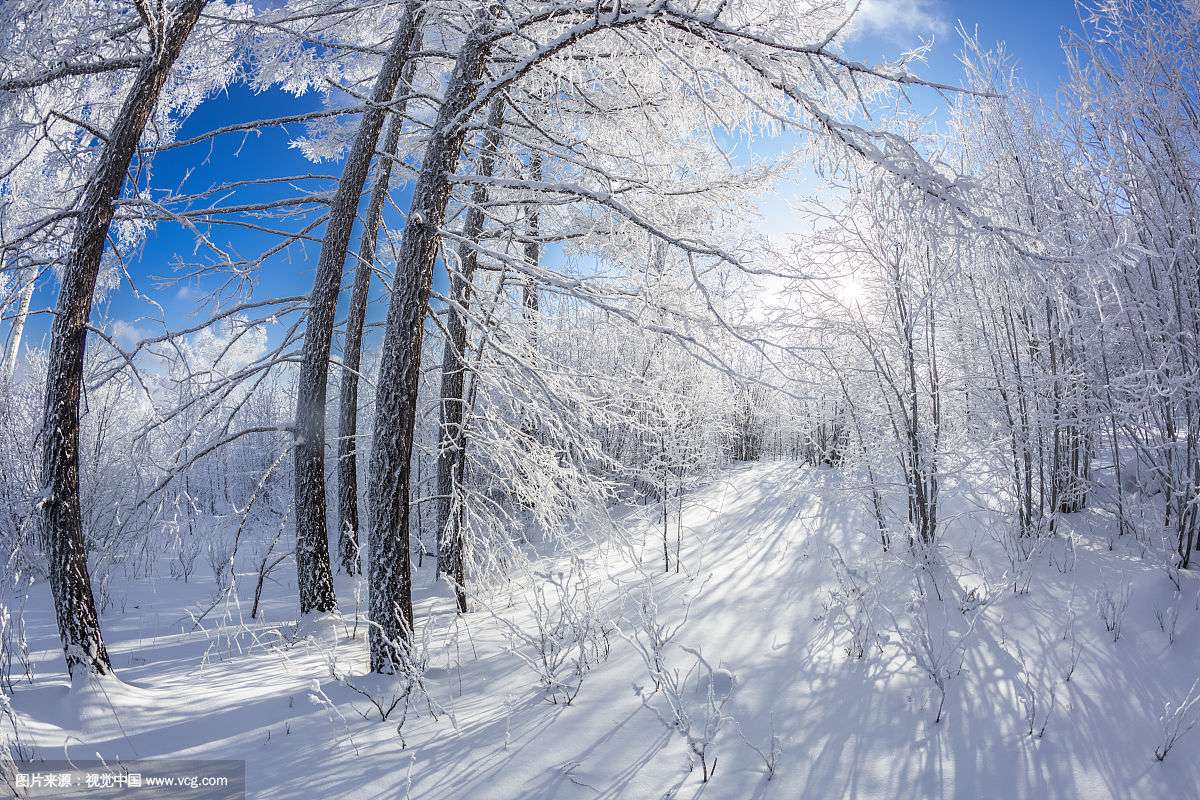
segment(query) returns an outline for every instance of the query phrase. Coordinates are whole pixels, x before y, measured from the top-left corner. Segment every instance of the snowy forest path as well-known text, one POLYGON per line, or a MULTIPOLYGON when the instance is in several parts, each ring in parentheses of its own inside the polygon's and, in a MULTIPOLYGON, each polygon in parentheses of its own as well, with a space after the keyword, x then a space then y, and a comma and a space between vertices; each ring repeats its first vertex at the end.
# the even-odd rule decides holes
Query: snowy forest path
MULTIPOLYGON (((427 685, 440 714, 414 704, 399 737, 395 717, 383 723, 363 696, 331 677, 330 664, 355 681, 367 672, 367 653, 362 628, 354 632, 355 594, 341 589, 343 623, 299 639, 286 622, 250 621, 236 608, 218 609, 200 632, 186 616, 212 595, 211 582, 138 577, 110 590, 126 613, 105 616, 106 633, 121 683, 71 689, 62 681, 48 592, 35 595, 28 610, 35 679, 13 695, 26 740, 43 757, 237 758, 248 761, 249 797, 529 800, 700 798, 1020 798, 1057 800, 1179 796, 1178 787, 1200 785, 1200 764, 1183 757, 1158 764, 1150 757, 1162 703, 1184 691, 1200 660, 1200 637, 1192 614, 1170 648, 1152 621, 1155 608, 1170 600, 1165 578, 1122 543, 1106 548, 1100 516, 1078 515, 1070 520, 1077 562, 1070 573, 1058 571, 1064 549, 1038 563, 1033 592, 1020 596, 975 572, 979 553, 994 546, 970 486, 948 486, 947 513, 959 515, 942 552, 944 604, 932 606, 928 620, 948 622, 936 637, 964 636, 971 588, 988 595, 970 632, 960 671, 947 683, 945 716, 935 724, 936 691, 896 631, 914 626, 914 575, 903 551, 882 554, 854 474, 785 463, 757 463, 732 466, 683 498, 681 572, 662 573, 662 524, 649 505, 618 518, 634 548, 597 545, 587 562, 609 615, 630 635, 639 589, 649 579, 664 625, 689 617, 665 652, 668 666, 685 672, 696 663, 693 652, 734 677, 727 715, 715 739, 716 775, 704 785, 699 764, 689 772, 686 742, 657 717, 667 711, 634 647, 611 635, 611 655, 586 673, 580 692, 569 706, 549 704, 497 615, 531 630, 535 623, 519 593, 456 619, 450 594, 419 571, 418 620, 433 620, 427 685), (848 656, 848 630, 835 562, 838 556, 870 605, 868 647, 861 661, 848 656), (1130 617, 1140 619, 1115 643, 1096 619, 1094 599, 1105 587, 1131 585, 1130 617), (1053 686, 1056 706, 1043 739, 1027 736, 1022 692, 1032 686, 1045 704, 1053 686), (1073 618, 1082 656, 1069 684, 1059 674, 1070 647, 1062 625, 1073 618), (769 753, 772 735, 781 748, 777 772, 770 782, 755 748, 769 753)), ((294 586, 273 586, 266 619, 285 619, 295 600, 294 586)), ((692 690, 684 698, 698 720, 706 699, 692 690)), ((673 556, 674 512, 667 530, 673 556)), ((1184 600, 1197 603, 1194 580, 1184 600)))

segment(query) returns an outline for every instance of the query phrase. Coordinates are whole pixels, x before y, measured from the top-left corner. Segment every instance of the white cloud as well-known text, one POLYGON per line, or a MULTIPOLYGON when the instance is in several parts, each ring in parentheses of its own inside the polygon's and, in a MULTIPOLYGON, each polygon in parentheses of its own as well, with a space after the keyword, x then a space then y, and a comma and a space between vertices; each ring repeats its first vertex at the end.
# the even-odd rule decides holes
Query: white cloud
MULTIPOLYGON (((850 37, 873 35, 894 39, 915 36, 930 36, 944 33, 951 27, 943 15, 939 3, 934 0, 864 0, 851 24, 850 37)), ((853 0, 848 0, 847 5, 852 7, 853 0)))
POLYGON ((123 320, 117 319, 112 325, 112 338, 119 344, 129 349, 150 335, 147 331, 123 320))
POLYGON ((191 302, 204 295, 198 289, 185 285, 181 285, 176 293, 176 299, 183 302, 191 302))
POLYGON ((216 325, 205 328, 189 337, 182 348, 194 370, 210 369, 219 374, 230 374, 252 363, 263 355, 267 348, 267 331, 260 325, 250 326, 243 318, 235 316, 222 321, 216 325))

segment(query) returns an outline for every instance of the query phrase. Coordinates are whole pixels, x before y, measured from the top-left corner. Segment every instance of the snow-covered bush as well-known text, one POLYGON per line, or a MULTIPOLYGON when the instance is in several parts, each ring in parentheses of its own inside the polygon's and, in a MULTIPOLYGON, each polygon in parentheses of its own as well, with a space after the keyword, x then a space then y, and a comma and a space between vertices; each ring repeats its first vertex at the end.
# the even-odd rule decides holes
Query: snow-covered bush
POLYGON ((1171 600, 1165 607, 1155 604, 1154 615, 1160 629, 1166 636, 1169 644, 1174 644, 1176 639, 1181 605, 1182 593, 1176 591, 1171 600))
POLYGON ((1180 702, 1174 705, 1169 701, 1164 704, 1164 709, 1159 719, 1160 738, 1154 752, 1155 758, 1161 763, 1177 744, 1181 738, 1200 722, 1200 678, 1197 678, 1180 702))
MULTIPOLYGON (((391 720, 396 723, 396 732, 404 744, 403 729, 414 703, 422 703, 432 718, 439 716, 439 707, 426 689, 425 678, 432 655, 431 641, 436 619, 430 618, 419 633, 409 637, 408 643, 397 646, 396 651, 402 656, 398 663, 393 663, 393 672, 389 674, 372 673, 358 676, 350 675, 339 666, 334 648, 325 653, 328 673, 332 680, 367 702, 365 707, 355 709, 364 720, 370 720, 373 711, 381 723, 391 720)), ((323 705, 328 705, 333 713, 341 714, 317 684, 313 693, 323 705)))
POLYGON ((902 651, 911 658, 932 683, 937 693, 937 707, 934 723, 941 723, 949 681, 961 675, 967 651, 972 642, 978 614, 962 615, 955 609, 953 614, 944 602, 929 598, 923 581, 918 580, 918 584, 901 618, 889 610, 896 643, 902 651))
POLYGON ((178 537, 175 543, 173 556, 169 567, 171 578, 182 579, 185 583, 189 582, 195 568, 196 561, 204 548, 199 536, 193 534, 178 537))
POLYGON ((1029 592, 1040 555, 1052 539, 1047 520, 1041 519, 1023 529, 1015 525, 999 525, 989 528, 989 533, 1005 557, 1008 566, 1006 573, 1007 583, 1015 594, 1022 595, 1029 592))
POLYGON ((285 560, 293 555, 293 551, 282 549, 281 542, 288 527, 287 518, 282 518, 279 523, 272 539, 260 546, 253 556, 253 562, 256 567, 256 576, 253 600, 250 616, 253 620, 259 617, 265 583, 271 575, 285 560))
POLYGON ((1076 618, 1073 604, 1068 606, 1067 619, 1062 638, 1067 643, 1067 656, 1060 664, 1060 674, 1064 683, 1069 683, 1078 665, 1082 649, 1082 645, 1078 637, 1076 627, 1076 618))
POLYGON ((1180 566, 1182 559, 1176 548, 1172 546, 1171 538, 1164 533, 1159 535, 1157 543, 1151 543, 1147 549, 1151 557, 1155 559, 1163 574, 1173 586, 1176 592, 1182 591, 1183 583, 1180 566))
POLYGON ((0 692, 12 692, 15 674, 19 672, 32 681, 32 668, 31 655, 24 618, 24 611, 31 583, 27 577, 18 573, 7 578, 0 577, 0 692))
POLYGON ((714 669, 697 649, 681 646, 682 650, 695 658, 695 662, 684 675, 683 681, 678 682, 678 672, 663 682, 664 694, 671 708, 671 717, 677 730, 686 740, 692 755, 700 760, 703 774, 702 779, 706 783, 716 771, 718 759, 714 751, 718 733, 730 718, 725 709, 732 697, 736 684, 736 676, 730 671, 721 667, 714 669), (684 704, 686 696, 684 692, 691 684, 692 701, 700 710, 689 712, 684 704))
POLYGON ((581 558, 572 558, 566 571, 532 572, 524 595, 528 598, 532 627, 529 631, 515 621, 493 614, 506 629, 513 643, 512 652, 537 675, 539 686, 549 703, 570 705, 577 696, 590 669, 609 658, 611 625, 601 614, 597 588, 581 558))
POLYGON ((875 621, 879 603, 879 576, 850 567, 836 547, 831 546, 830 560, 833 567, 837 584, 830 590, 825 606, 825 617, 829 624, 849 637, 843 648, 847 656, 856 660, 863 659, 871 646, 879 644, 875 621))
POLYGON ((717 735, 730 718, 726 710, 736 684, 736 677, 725 668, 713 668, 698 650, 676 643, 675 638, 690 617, 691 604, 699 590, 686 601, 678 622, 662 623, 652 581, 647 577, 635 595, 627 616, 631 630, 618 629, 619 634, 641 657, 653 688, 648 693, 643 685, 634 687, 643 705, 650 709, 665 727, 677 734, 687 744, 689 770, 699 759, 702 769, 702 778, 705 783, 711 778, 717 766, 716 743, 717 735), (673 649, 690 656, 686 668, 671 665, 673 649), (665 705, 663 709, 652 701, 660 697, 665 705))
POLYGON ((773 710, 768 715, 768 738, 765 746, 761 746, 752 741, 744 732, 738 720, 734 718, 735 729, 744 744, 762 760, 768 783, 774 778, 783 750, 783 743, 776 731, 773 710))
MULTIPOLYGON (((310 698, 320 707, 324 710, 333 725, 341 728, 345 740, 352 748, 356 757, 362 755, 350 730, 349 722, 334 702, 323 690, 319 681, 314 679, 310 682, 308 692, 310 698)), ((402 723, 396 730, 402 736, 402 723)))
POLYGON ((13 798, 27 797, 16 785, 17 762, 26 762, 35 760, 39 757, 36 748, 28 744, 23 738, 18 716, 12 705, 10 698, 6 692, 0 690, 0 786, 6 786, 13 798))
POLYGON ((643 574, 641 585, 627 596, 627 606, 624 613, 625 626, 615 629, 620 637, 634 647, 646 664, 649 676, 654 683, 655 692, 659 687, 659 677, 665 669, 666 652, 676 644, 675 639, 690 618, 692 603, 707 583, 702 581, 683 602, 683 609, 674 622, 663 622, 653 580, 648 574, 643 574))
POLYGON ((1016 693, 1023 711, 1027 735, 1033 738, 1042 738, 1057 705, 1057 686, 1054 678, 1043 664, 1035 671, 1018 643, 1015 658, 1021 669, 1015 680, 1016 693))
POLYGON ((232 540, 219 535, 210 536, 206 547, 208 563, 217 592, 225 592, 232 587, 235 576, 235 559, 236 555, 235 544, 232 540))
POLYGON ((41 413, 38 381, 13 381, 0 379, 0 418, 6 423, 0 426, 0 557, 1 575, 31 574, 41 576, 45 574, 45 560, 36 537, 35 499, 38 493, 39 466, 29 446, 36 433, 36 423, 41 413))
POLYGON ((1114 642, 1118 641, 1121 637, 1124 620, 1131 600, 1132 586, 1128 583, 1115 591, 1107 584, 1097 591, 1096 605, 1098 614, 1106 631, 1110 633, 1114 642))
POLYGON ((1062 548, 1052 548, 1049 557, 1050 562, 1060 574, 1067 575, 1074 571, 1078 559, 1077 548, 1077 537, 1072 531, 1061 537, 1062 548))

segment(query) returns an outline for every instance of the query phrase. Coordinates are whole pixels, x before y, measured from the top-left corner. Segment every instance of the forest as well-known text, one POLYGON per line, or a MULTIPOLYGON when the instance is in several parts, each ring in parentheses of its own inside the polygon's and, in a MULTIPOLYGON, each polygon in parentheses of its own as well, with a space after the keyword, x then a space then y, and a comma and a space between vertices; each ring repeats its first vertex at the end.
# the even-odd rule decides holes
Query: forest
POLYGON ((1200 1, 1061 0, 1063 24, 1034 28, 1036 2, 1002 9, 1045 74, 976 22, 978 3, 945 0, 1 0, 0 12, 0 795, 18 798, 396 798, 402 800, 965 798, 1088 800, 1200 796, 1200 218, 1200 1))

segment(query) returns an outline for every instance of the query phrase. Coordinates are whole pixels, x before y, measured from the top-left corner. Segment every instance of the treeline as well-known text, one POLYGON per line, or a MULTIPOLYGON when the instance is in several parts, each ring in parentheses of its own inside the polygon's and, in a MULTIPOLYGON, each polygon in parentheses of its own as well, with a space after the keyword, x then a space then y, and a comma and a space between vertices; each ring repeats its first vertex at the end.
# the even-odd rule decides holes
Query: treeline
MULTIPOLYGON (((873 101, 917 80, 899 63, 870 67, 841 57, 837 43, 853 16, 840 6, 638 3, 311 2, 56 3, 6 3, 2 18, 3 262, 15 311, 9 353, 16 352, 32 286, 40 280, 58 285, 48 352, 8 394, 33 423, 15 433, 41 453, 39 470, 14 457, 11 485, 24 487, 37 512, 13 524, 17 539, 36 527, 71 674, 109 673, 91 570, 115 557, 109 542, 146 541, 163 520, 189 527, 204 504, 240 513, 232 540, 238 547, 254 509, 271 505, 293 519, 300 615, 334 611, 334 565, 355 573, 365 548, 372 669, 399 669, 413 631, 411 561, 413 517, 434 521, 436 559, 466 608, 468 572, 517 546, 508 520, 531 509, 545 531, 567 529, 562 518, 634 480, 662 487, 666 478, 729 455, 731 417, 719 395, 735 382, 734 343, 745 339, 734 288, 751 263, 752 242, 739 232, 770 169, 729 157, 727 142, 784 127, 824 144, 821 159, 837 170, 866 155, 909 179, 941 180, 923 159, 892 163, 906 142, 852 123, 873 101), (207 291, 212 317, 184 327, 159 319, 160 333, 125 343, 92 321, 94 299, 130 276, 133 253, 155 225, 182 228, 195 242, 166 281, 189 281, 207 291), (158 184, 152 166, 165 151, 229 159, 239 139, 288 124, 309 126, 300 148, 313 159, 335 158, 336 174, 236 177, 206 186, 158 184), (236 82, 327 95, 323 110, 230 124, 180 139, 180 125, 199 104, 236 82), (264 273, 305 247, 318 251, 311 293, 279 298, 252 292, 264 273), (388 295, 376 359, 362 357, 366 312, 376 275, 388 295), (260 252, 244 253, 227 238, 235 228, 272 240, 260 252), (436 296, 433 277, 442 268, 450 275, 448 293, 436 296), (41 415, 27 412, 29 390, 43 397, 41 415), (291 467, 291 499, 273 481, 291 467), (345 320, 336 313, 348 281, 351 296, 345 320), (102 422, 95 410, 109 397, 115 414, 102 422)), ((278 564, 273 537, 258 572, 278 564)), ((223 552, 212 559, 227 577, 234 568, 223 552)), ((753 455, 744 435, 732 455, 753 455)))
POLYGON ((634 2, 297 1, 263 4, 194 0, 173 3, 13 0, 0 13, 0 245, 8 302, 4 534, 13 576, 49 578, 70 673, 110 673, 99 622, 112 575, 160 565, 185 581, 204 554, 222 591, 235 591, 238 568, 256 574, 253 615, 272 571, 295 568, 301 617, 336 611, 335 572, 365 573, 372 671, 405 671, 413 639, 412 566, 433 559, 465 612, 477 588, 525 557, 531 535, 566 541, 589 513, 633 494, 662 504, 665 570, 671 568, 668 509, 691 482, 730 459, 789 458, 832 467, 862 466, 880 544, 933 545, 945 525, 938 504, 951 459, 990 454, 1001 463, 1018 559, 1065 514, 1097 502, 1097 464, 1106 464, 1117 533, 1171 534, 1172 569, 1189 567, 1200 523, 1200 397, 1194 361, 1200 269, 1197 211, 1196 14, 1185 4, 1106 3, 1064 44, 1072 76, 1058 112, 1029 99, 1004 57, 968 41, 963 86, 932 85, 908 71, 913 56, 872 67, 844 57, 841 45, 854 24, 854 5, 634 2), (835 206, 809 209, 824 223, 789 254, 775 253, 753 225, 755 201, 792 163, 751 158, 755 138, 792 133, 808 162, 844 190, 835 206), (136 253, 157 226, 192 239, 160 286, 201 292, 207 316, 182 325, 164 315, 132 340, 98 317, 96 302, 124 281, 144 296, 136 253), (189 114, 233 84, 323 97, 321 108, 178 135, 189 114), (326 171, 281 176, 235 161, 240 141, 302 126, 294 145, 326 171), (14 371, 35 285, 56 287, 49 347, 14 371), (166 154, 200 166, 224 158, 238 177, 165 185, 152 168, 166 154), (951 98, 951 126, 936 134, 903 108, 905 92, 925 88, 951 98), (263 289, 305 253, 315 260, 311 292, 281 297, 263 289), (250 233, 263 245, 248 253, 233 237, 250 233))
POLYGON ((1123 2, 1083 11, 1083 28, 1063 40, 1069 75, 1055 107, 1030 95, 1004 52, 987 52, 968 39, 965 53, 968 93, 957 98, 946 132, 927 142, 947 180, 962 190, 957 196, 878 172, 845 182, 845 202, 811 209, 822 224, 782 269, 793 274, 783 303, 804 309, 803 323, 790 323, 790 348, 814 396, 824 399, 824 410, 804 423, 815 441, 829 442, 866 469, 870 505, 886 549, 895 531, 930 545, 946 527, 938 506, 946 477, 981 476, 1012 521, 1006 548, 1020 562, 1038 552, 1063 515, 1095 507, 1109 520, 1112 536, 1134 535, 1160 557, 1168 574, 1191 567, 1200 544, 1200 383, 1195 363, 1200 304, 1200 206, 1200 126, 1198 86, 1200 18, 1187 5, 1123 2), (899 515, 888 511, 899 494, 899 515))

